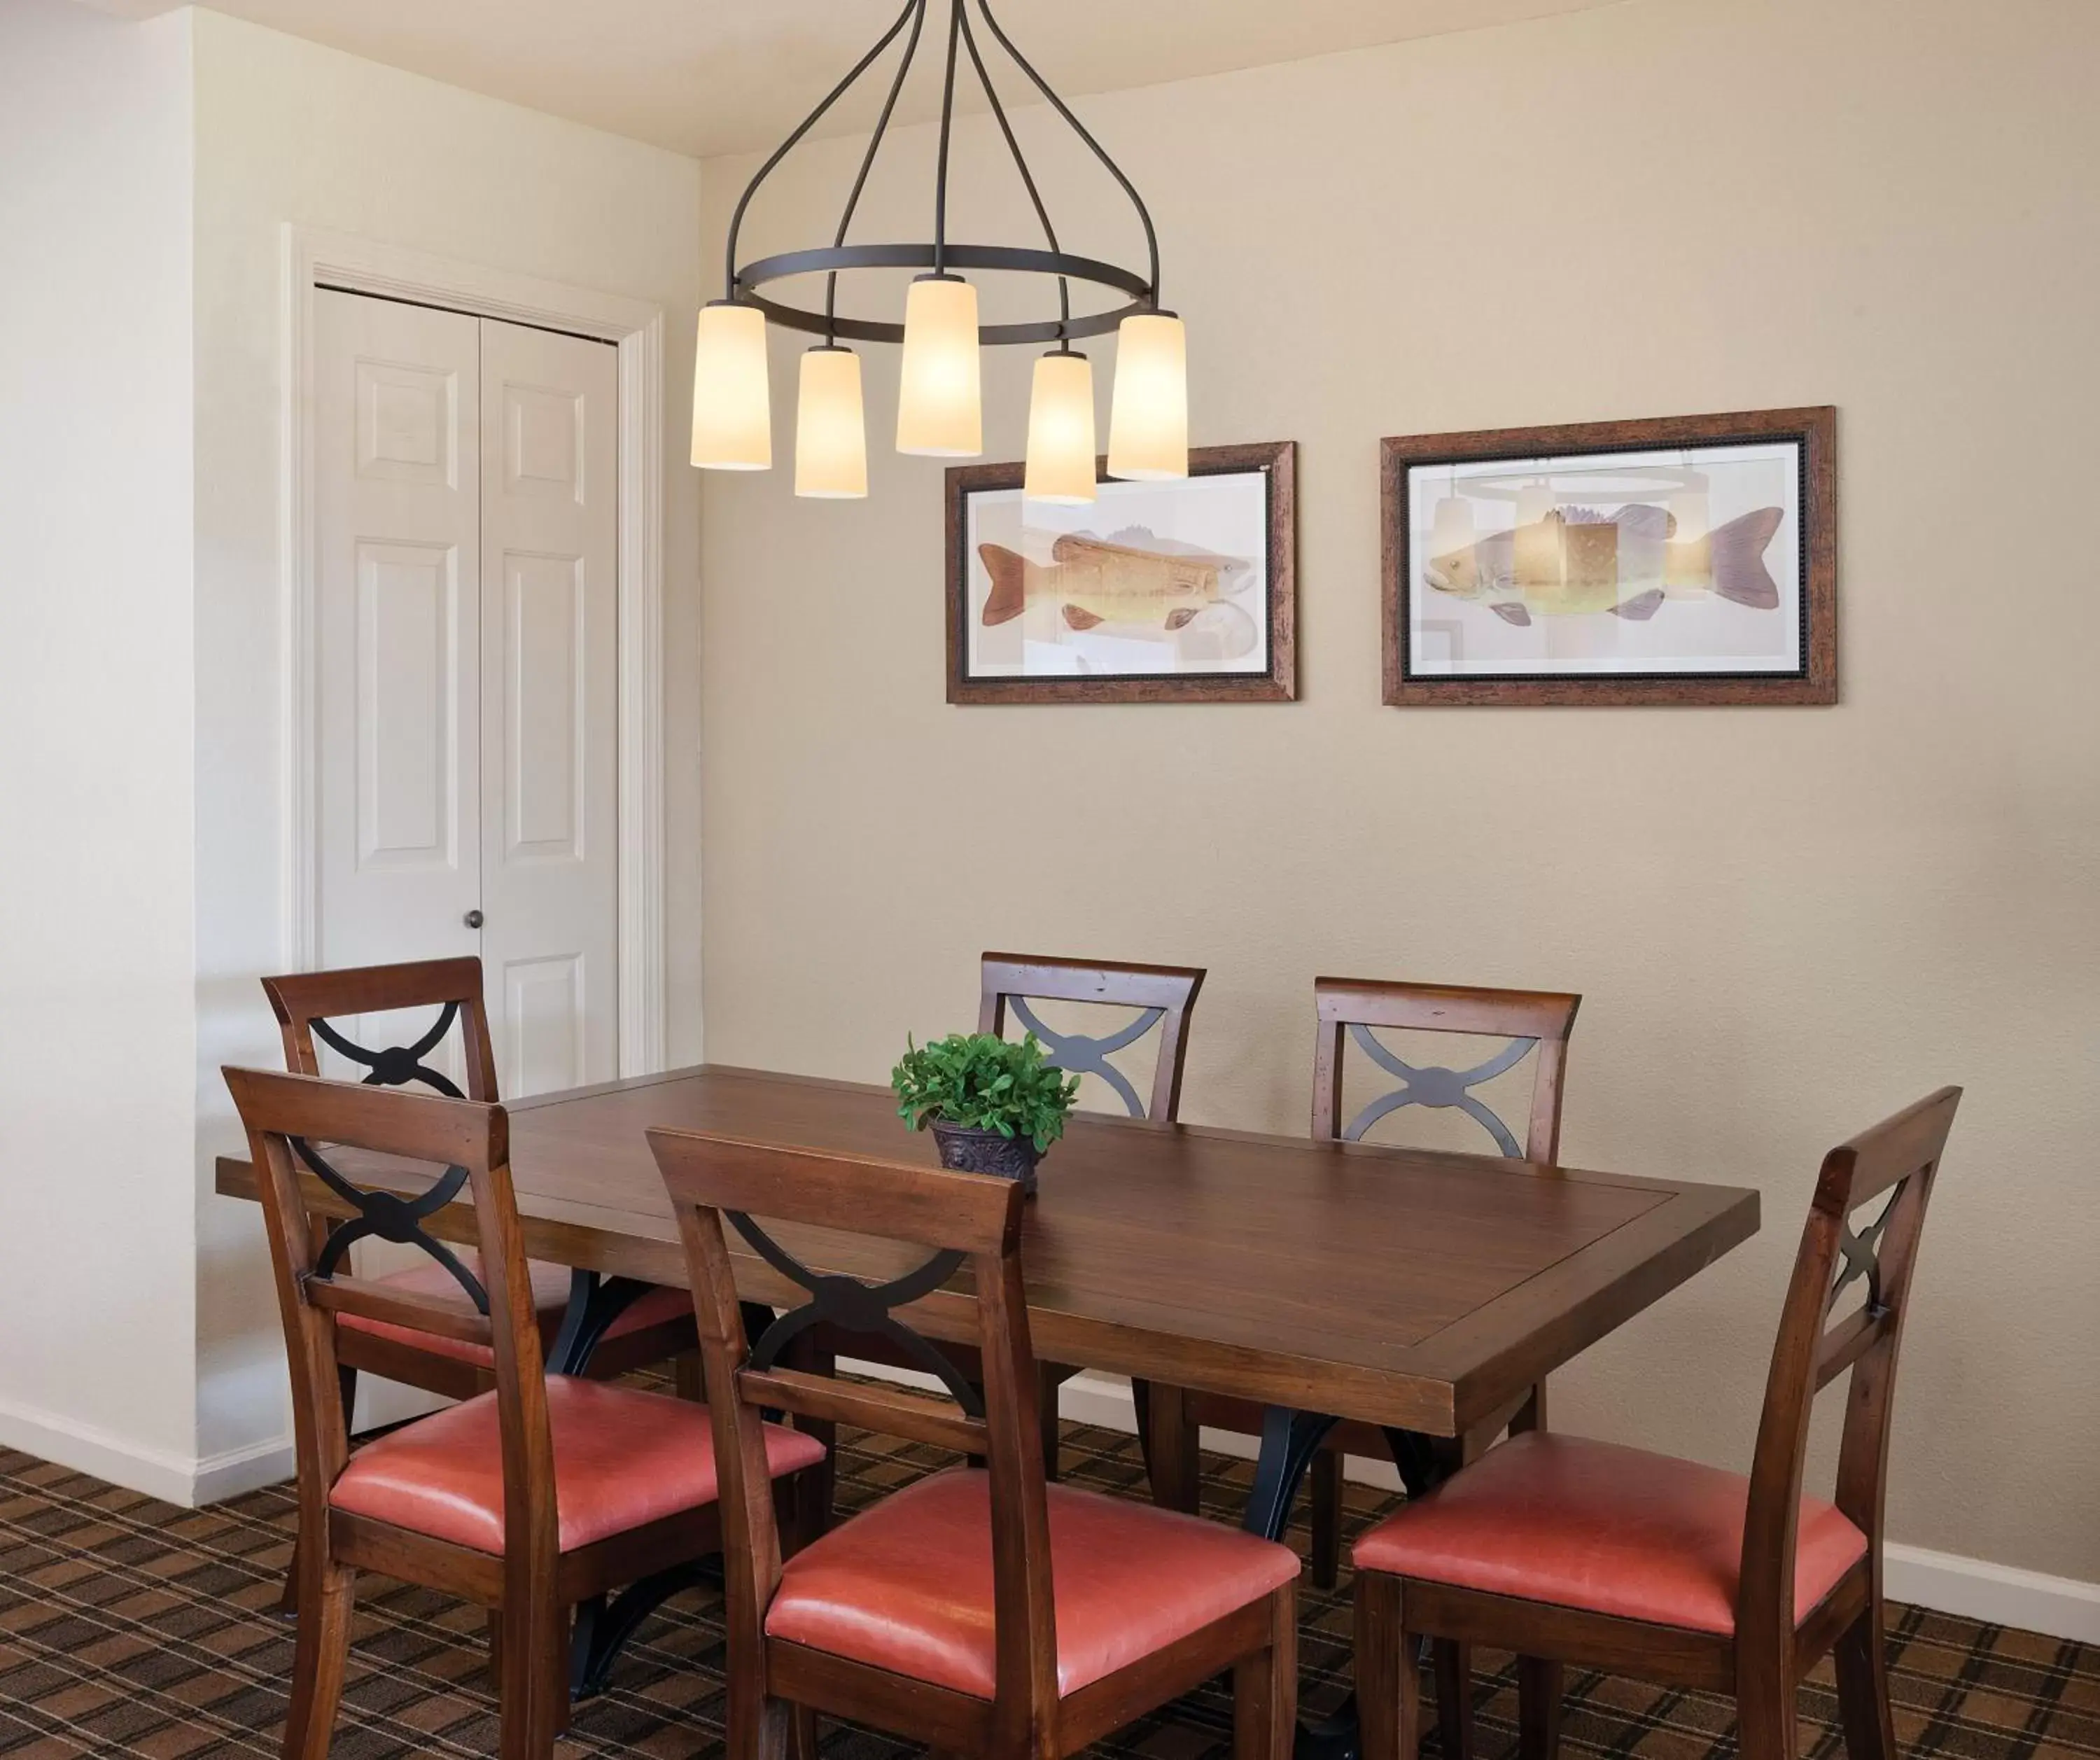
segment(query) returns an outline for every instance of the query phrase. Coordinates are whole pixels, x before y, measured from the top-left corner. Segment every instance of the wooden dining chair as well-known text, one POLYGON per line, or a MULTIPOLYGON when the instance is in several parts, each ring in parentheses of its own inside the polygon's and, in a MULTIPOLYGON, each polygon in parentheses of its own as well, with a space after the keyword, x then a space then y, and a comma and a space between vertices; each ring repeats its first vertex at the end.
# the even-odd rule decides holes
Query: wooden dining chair
POLYGON ((684 1241, 712 1403, 726 1541, 728 1750, 732 1760, 814 1760, 818 1713, 877 1726, 946 1754, 1040 1760, 1070 1754, 1227 1669, 1234 1673, 1237 1760, 1286 1760, 1295 1733, 1295 1554, 1237 1529, 1045 1480, 1019 1245, 1028 1207, 1021 1188, 1002 1179, 659 1129, 648 1132, 684 1241), (765 1482, 761 1409, 854 1424, 989 1462, 936 1472, 855 1515, 784 1562, 765 1482), (911 1343, 921 1363, 941 1365, 947 1398, 779 1367, 781 1348, 822 1315, 836 1310, 911 1343), (748 1340, 723 1227, 725 1217, 747 1246, 811 1298, 748 1340), (898 1312, 930 1296, 974 1332, 982 1381, 973 1381, 898 1312), (879 1284, 836 1271, 842 1227, 880 1253, 879 1284), (802 1241, 761 1228, 752 1217, 827 1231, 805 1264, 802 1241))
MULTIPOLYGON (((1171 1123, 1177 1117, 1186 1054, 1188 1023, 1207 972, 1193 968, 986 952, 982 955, 978 1032, 1004 1037, 1013 1026, 1035 1034, 1053 1067, 1100 1080, 1132 1118, 1171 1123), (1091 1035, 1045 1022, 1034 1005, 1043 1000, 1103 1008, 1127 1015, 1104 1032, 1091 1035), (1136 1076, 1113 1060, 1156 1035, 1150 1073, 1136 1076)), ((805 1350, 805 1365, 841 1356, 892 1367, 919 1367, 881 1337, 854 1339, 830 1326, 821 1329, 805 1350)), ((1046 1471, 1053 1481, 1059 1476, 1059 1390, 1081 1367, 1040 1362, 1038 1408, 1046 1471)), ((1141 1383, 1133 1383, 1141 1441, 1149 1443, 1149 1389, 1141 1383)))
MULTIPOLYGON (((1454 1109, 1472 1120, 1500 1156, 1547 1166, 1557 1162, 1568 1043, 1581 999, 1574 995, 1321 977, 1315 983, 1317 1031, 1312 1135, 1319 1140, 1358 1141, 1383 1118, 1409 1107, 1454 1109), (1376 1035, 1379 1030, 1504 1041, 1462 1070, 1408 1062, 1376 1035), (1344 1075, 1350 1044, 1396 1083, 1351 1111, 1344 1107, 1344 1075), (1479 1090, 1530 1061, 1530 1094, 1521 1118, 1507 1121, 1479 1090)), ((1342 1528, 1342 1468, 1346 1454, 1378 1458, 1391 1452, 1389 1439, 1375 1427, 1347 1422, 1330 1431, 1309 1468, 1312 1568, 1317 1586, 1331 1588, 1338 1578, 1342 1528)), ((1176 1417, 1175 1462, 1158 1475, 1185 1507, 1194 1492, 1197 1427, 1260 1436, 1263 1411, 1251 1401, 1192 1394, 1181 1398, 1176 1417)), ((1506 1426, 1524 1430, 1544 1427, 1546 1392, 1543 1383, 1464 1439, 1419 1439, 1432 1472, 1447 1471, 1480 1453, 1506 1426)))
MULTIPOLYGON (((265 977, 262 983, 280 1029, 288 1070, 310 1075, 321 1074, 320 1052, 325 1047, 360 1071, 364 1086, 397 1087, 415 1083, 443 1095, 492 1103, 500 1097, 479 958, 461 958, 265 977), (335 1023, 359 1017, 427 1008, 437 1011, 410 1043, 374 1050, 355 1041, 335 1023), (457 1028, 465 1089, 440 1067, 439 1048, 457 1028)), ((469 1398, 494 1386, 494 1357, 486 1345, 416 1330, 412 1326, 349 1314, 340 1321, 338 1352, 346 1418, 351 1414, 359 1371, 455 1399, 469 1398)), ((637 1296, 608 1326, 591 1354, 588 1374, 603 1379, 668 1360, 677 1363, 681 1394, 699 1398, 695 1334, 685 1291, 659 1286, 637 1296)), ((544 1349, 552 1344, 568 1307, 572 1278, 567 1268, 535 1261, 531 1266, 534 1307, 544 1349)), ((454 1286, 443 1266, 425 1264, 375 1280, 412 1292, 445 1294, 454 1286)), ((376 1220, 334 1225, 346 1239, 386 1237, 376 1220)), ((461 1262, 479 1274, 470 1252, 461 1262)))
MULTIPOLYGON (((497 1670, 505 1760, 542 1760, 567 1718, 568 1611, 576 1603, 721 1549, 714 1427, 704 1406, 624 1387, 546 1374, 508 1164, 508 1118, 501 1105, 232 1067, 223 1073, 247 1132, 258 1177, 290 1365, 299 1508, 298 1605, 293 1688, 282 1750, 290 1760, 320 1760, 327 1753, 346 1664, 355 1572, 367 1568, 461 1597, 493 1610, 504 1665, 497 1670), (352 1452, 342 1412, 337 1344, 355 1317, 484 1348, 495 1361, 494 1390, 389 1431, 352 1452), (413 1162, 382 1195, 397 1237, 425 1252, 449 1286, 447 1294, 349 1275, 338 1254, 317 1243, 301 1170, 337 1191, 373 1195, 342 1171, 346 1149, 413 1162), (423 1226, 465 1193, 479 1246, 474 1268, 423 1226)), ((748 1436, 749 1501, 776 1479, 814 1465, 823 1452, 814 1438, 754 1423, 748 1436)))
POLYGON ((1896 1760, 1883 1650, 1882 1519, 1895 1367, 1919 1237, 1961 1090, 1949 1087, 1832 1150, 1824 1158, 1780 1317, 1749 1475, 1564 1434, 1517 1436, 1365 1534, 1356 1545, 1357 1675, 1364 1760, 1413 1760, 1422 1731, 1415 1643, 1425 1634, 1490 1645, 1520 1656, 1520 1750, 1528 1760, 1551 1760, 1557 1747, 1561 1670, 1568 1663, 1671 1685, 1734 1693, 1743 1760, 1793 1760, 1797 1752, 1796 1689, 1808 1670, 1833 1649, 1841 1719, 1850 1760, 1896 1760), (1814 1398, 1850 1370, 1833 1503, 1804 1495, 1805 1456, 1814 1398), (1878 1215, 1857 1226, 1853 1214, 1879 1200, 1878 1215))

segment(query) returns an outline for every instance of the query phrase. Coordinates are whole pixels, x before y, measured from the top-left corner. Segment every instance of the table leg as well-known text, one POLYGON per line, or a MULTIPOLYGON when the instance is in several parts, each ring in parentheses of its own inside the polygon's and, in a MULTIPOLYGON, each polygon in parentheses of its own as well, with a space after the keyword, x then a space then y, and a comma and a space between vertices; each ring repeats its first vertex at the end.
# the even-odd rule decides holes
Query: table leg
POLYGON ((620 1277, 601 1277, 596 1272, 572 1268, 570 1298, 561 1327, 545 1360, 548 1373, 577 1375, 585 1373, 591 1356, 611 1326, 634 1299, 651 1286, 642 1281, 620 1277))

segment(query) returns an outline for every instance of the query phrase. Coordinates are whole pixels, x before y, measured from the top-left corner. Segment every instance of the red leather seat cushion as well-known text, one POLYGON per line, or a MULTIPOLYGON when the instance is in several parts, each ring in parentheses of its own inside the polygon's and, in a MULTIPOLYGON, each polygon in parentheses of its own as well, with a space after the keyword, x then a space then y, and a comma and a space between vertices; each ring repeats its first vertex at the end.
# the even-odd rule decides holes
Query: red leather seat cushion
MULTIPOLYGON (((788 1560, 765 1623, 770 1635, 986 1700, 995 1696, 995 1636, 989 1475, 959 1468, 922 1480, 851 1519, 788 1560)), ((1052 1484, 1048 1492, 1060 1693, 1069 1695, 1295 1579, 1299 1561, 1290 1549, 1238 1530, 1135 1502, 1052 1484)))
MULTIPOLYGON (((492 1369, 494 1360, 491 1347, 356 1315, 339 1315, 338 1326, 409 1346, 428 1353, 492 1369)), ((615 1339, 681 1317, 692 1317, 691 1298, 683 1289, 654 1286, 635 1299, 606 1330, 606 1339, 615 1339)), ((570 1294, 570 1268, 532 1260, 528 1265, 543 1348, 550 1345, 560 1326, 570 1294)), ((417 1265, 376 1281, 416 1293, 464 1298, 464 1289, 443 1266, 426 1258, 417 1265)), ((481 1270, 479 1253, 464 1248, 457 1254, 462 1264, 479 1278, 481 1270)))
MULTIPOLYGON (((1732 1633, 1749 1482, 1736 1473, 1611 1444, 1536 1431, 1510 1439, 1421 1501, 1407 1506, 1364 1534, 1353 1549, 1356 1567, 1673 1626, 1720 1634, 1732 1633)), ((1798 1521, 1794 1610, 1798 1622, 1867 1551, 1866 1537, 1831 1504, 1804 1498, 1798 1521)))
MULTIPOLYGON (((703 1405, 611 1383, 549 1375, 546 1389, 555 1471, 560 1546, 569 1550, 717 1499, 717 1479, 708 1410, 703 1405)), ((504 1550, 504 1496, 496 1395, 491 1392, 384 1435, 354 1453, 330 1494, 332 1506, 489 1553, 504 1550)), ((769 1469, 775 1477, 814 1464, 824 1456, 822 1444, 806 1434, 768 1424, 765 1431, 769 1469)))

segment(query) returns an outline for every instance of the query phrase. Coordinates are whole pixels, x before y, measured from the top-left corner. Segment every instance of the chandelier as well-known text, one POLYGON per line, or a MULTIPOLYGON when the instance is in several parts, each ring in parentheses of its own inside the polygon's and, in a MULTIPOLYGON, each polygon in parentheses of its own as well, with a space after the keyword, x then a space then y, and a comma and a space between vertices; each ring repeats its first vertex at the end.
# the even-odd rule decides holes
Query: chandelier
POLYGON ((737 203, 726 239, 726 297, 701 309, 697 331, 692 463, 704 469, 757 470, 773 462, 766 323, 821 337, 802 357, 798 386, 795 493, 804 496, 847 499, 867 495, 866 442, 859 359, 849 342, 902 343, 895 446, 902 454, 971 457, 982 453, 981 346, 1052 342, 1035 364, 1023 494, 1071 504, 1095 499, 1095 409, 1091 363, 1073 342, 1114 331, 1118 336, 1106 470, 1111 477, 1153 481, 1187 476, 1185 340, 1179 316, 1159 307, 1159 250, 1150 216, 1132 181, 1011 41, 984 0, 950 0, 930 241, 848 244, 848 231, 923 37, 930 0, 909 0, 885 33, 759 168, 737 203), (905 45, 830 245, 738 262, 739 232, 754 196, 784 157, 902 35, 905 45), (977 24, 1113 177, 1134 209, 1146 240, 1146 271, 1065 252, 985 63, 977 24), (968 57, 1043 234, 1043 249, 975 244, 951 239, 947 223, 949 165, 959 61, 968 57), (1055 280, 1057 317, 981 326, 970 271, 1005 271, 1055 280), (840 315, 837 286, 842 272, 914 268, 902 324, 840 315), (766 290, 783 279, 823 274, 822 309, 795 304, 766 290), (1122 302, 1074 315, 1072 283, 1106 289, 1122 302))

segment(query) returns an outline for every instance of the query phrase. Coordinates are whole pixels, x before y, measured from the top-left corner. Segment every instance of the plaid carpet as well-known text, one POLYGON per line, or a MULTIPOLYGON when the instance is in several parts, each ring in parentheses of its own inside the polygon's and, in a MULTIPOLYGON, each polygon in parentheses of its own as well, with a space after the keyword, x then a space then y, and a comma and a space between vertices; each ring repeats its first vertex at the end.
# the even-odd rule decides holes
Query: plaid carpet
MULTIPOLYGON (((272 1612, 290 1550, 294 1504, 284 1487, 207 1510, 183 1511, 20 1454, 0 1451, 0 1755, 162 1757, 276 1753, 291 1665, 291 1629, 272 1612)), ((1891 1613, 1895 1731, 1905 1756, 2019 1760, 2034 1753, 2100 1754, 2100 1656, 2070 1643, 1904 1608, 1891 1613)), ((412 1755, 484 1757, 497 1752, 496 1708, 486 1688, 482 1613, 422 1590, 362 1577, 353 1657, 333 1753, 344 1760, 412 1755)), ((721 1752, 721 1634, 714 1599, 695 1594, 646 1623, 616 1668, 611 1691, 578 1709, 563 1756, 712 1755, 721 1752)), ((1728 1706, 1714 1698, 1571 1670, 1564 1752, 1656 1760, 1723 1760, 1735 1751, 1728 1706)), ((1229 1753, 1229 1696, 1216 1685, 1124 1731, 1101 1753, 1164 1760, 1207 1760, 1229 1753)), ((1345 1692, 1349 1665, 1348 1585, 1335 1595, 1302 1593, 1304 1705, 1317 1714, 1345 1692)), ((944 1462, 933 1451, 851 1436, 842 1450, 840 1504, 853 1507, 944 1462)), ((1079 1484, 1141 1495, 1143 1479, 1133 1440, 1105 1430, 1067 1426, 1065 1469, 1079 1484)), ((1514 1753, 1515 1693, 1507 1658, 1483 1656, 1475 1683, 1481 1760, 1514 1753)), ((1801 1753, 1813 1760, 1842 1751, 1827 1670, 1800 1696, 1801 1753)), ((1205 1486, 1207 1514, 1228 1520, 1244 1500, 1250 1465, 1212 1457, 1205 1486)), ((826 1725, 826 1760, 885 1760, 915 1749, 842 1726, 826 1725)), ((1383 1506, 1377 1493, 1351 1486, 1354 1516, 1369 1519, 1383 1506)))

